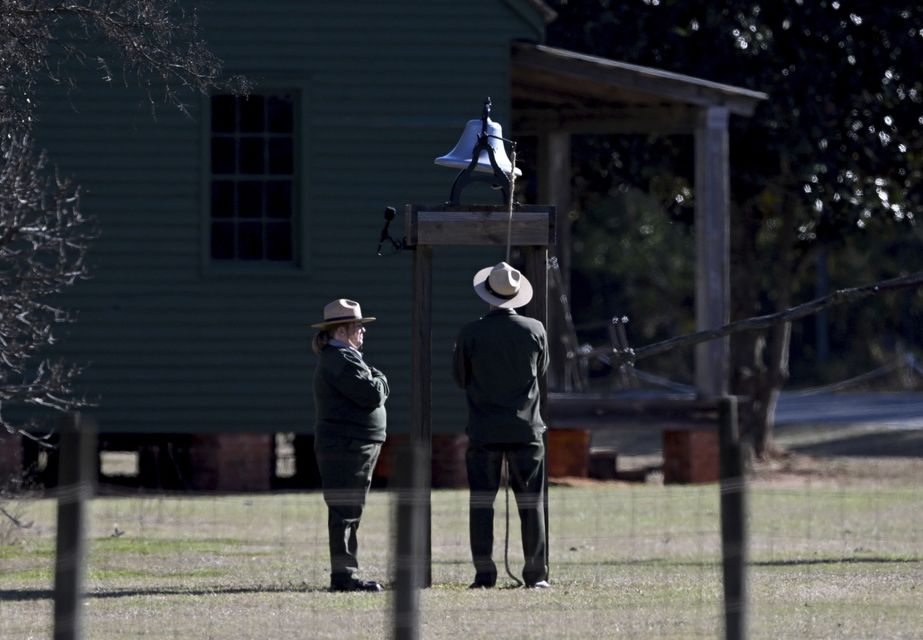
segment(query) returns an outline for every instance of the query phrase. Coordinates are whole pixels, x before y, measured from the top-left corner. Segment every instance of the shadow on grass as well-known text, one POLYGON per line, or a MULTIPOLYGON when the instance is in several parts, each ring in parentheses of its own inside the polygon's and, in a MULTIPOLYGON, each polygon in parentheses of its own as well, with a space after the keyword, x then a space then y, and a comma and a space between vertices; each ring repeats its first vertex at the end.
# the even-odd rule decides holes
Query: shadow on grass
MULTIPOLYGON (((760 567, 783 566, 831 565, 842 564, 904 564, 923 563, 923 556, 911 556, 909 557, 836 557, 824 558, 772 560, 748 561, 748 566, 760 567)), ((653 558, 644 559, 599 561, 560 562, 566 566, 602 566, 613 567, 646 566, 668 568, 676 568, 680 567, 697 568, 720 567, 723 561, 719 558, 699 561, 693 560, 671 561, 653 558)))
POLYGON ((862 558, 844 558, 810 559, 776 560, 766 561, 752 561, 748 562, 748 566, 765 567, 770 567, 777 566, 781 567, 819 565, 838 564, 906 564, 919 563, 923 562, 923 558, 919 557, 898 558, 888 557, 864 557, 862 558))
POLYGON ((854 434, 809 444, 792 445, 789 450, 799 453, 821 457, 826 456, 879 457, 918 457, 923 456, 923 430, 889 430, 872 433, 854 434))
MULTIPOLYGON (((89 599, 102 599, 147 596, 169 596, 173 595, 198 596, 252 594, 275 593, 329 593, 328 588, 322 587, 291 584, 285 585, 226 586, 194 588, 166 587, 144 589, 142 588, 116 589, 90 592, 85 596, 89 599)), ((54 598, 54 589, 0 589, 0 602, 50 600, 54 598)))

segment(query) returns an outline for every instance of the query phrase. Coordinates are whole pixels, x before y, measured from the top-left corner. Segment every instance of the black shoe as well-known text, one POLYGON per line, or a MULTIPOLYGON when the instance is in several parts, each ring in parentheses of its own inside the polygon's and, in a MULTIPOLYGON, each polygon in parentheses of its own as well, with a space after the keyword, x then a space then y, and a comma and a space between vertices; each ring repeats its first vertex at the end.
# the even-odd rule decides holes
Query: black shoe
POLYGON ((484 582, 475 580, 476 581, 469 585, 468 589, 489 589, 495 587, 495 583, 484 582))
POLYGON ((545 580, 541 580, 533 583, 527 583, 525 587, 532 589, 547 589, 551 587, 550 583, 545 580))
POLYGON ((378 592, 382 591, 382 586, 378 583, 374 581, 367 581, 354 578, 346 581, 331 582, 330 592, 354 592, 358 591, 371 592, 378 592))

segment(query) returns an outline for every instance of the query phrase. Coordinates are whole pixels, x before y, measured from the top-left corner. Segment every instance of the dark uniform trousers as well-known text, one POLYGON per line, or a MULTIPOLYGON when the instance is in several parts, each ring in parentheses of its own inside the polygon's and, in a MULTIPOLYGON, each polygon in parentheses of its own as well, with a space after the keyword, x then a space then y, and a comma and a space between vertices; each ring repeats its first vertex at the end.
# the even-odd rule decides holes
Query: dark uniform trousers
POLYGON ((470 443, 466 453, 466 462, 470 492, 470 536, 472 556, 476 572, 475 583, 494 585, 498 572, 492 558, 493 545, 494 503, 500 485, 503 455, 507 456, 510 485, 514 493, 519 513, 524 557, 523 579, 529 585, 547 578, 544 512, 544 446, 541 440, 525 443, 484 444, 470 443))
POLYGON ((382 443, 337 436, 318 436, 315 442, 315 452, 323 485, 323 495, 328 508, 328 525, 332 584, 345 582, 353 578, 358 571, 357 546, 357 532, 371 482, 372 474, 380 452, 382 443))

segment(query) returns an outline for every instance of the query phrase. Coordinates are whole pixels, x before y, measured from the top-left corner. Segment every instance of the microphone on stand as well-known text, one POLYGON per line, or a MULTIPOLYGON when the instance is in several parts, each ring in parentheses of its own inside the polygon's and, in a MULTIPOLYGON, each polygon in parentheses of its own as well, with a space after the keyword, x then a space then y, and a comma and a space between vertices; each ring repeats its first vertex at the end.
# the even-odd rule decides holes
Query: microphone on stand
POLYGON ((384 242, 390 238, 388 233, 390 222, 395 218, 396 210, 394 207, 387 207, 384 213, 385 223, 380 235, 377 251, 377 255, 381 256, 381 249, 384 242))

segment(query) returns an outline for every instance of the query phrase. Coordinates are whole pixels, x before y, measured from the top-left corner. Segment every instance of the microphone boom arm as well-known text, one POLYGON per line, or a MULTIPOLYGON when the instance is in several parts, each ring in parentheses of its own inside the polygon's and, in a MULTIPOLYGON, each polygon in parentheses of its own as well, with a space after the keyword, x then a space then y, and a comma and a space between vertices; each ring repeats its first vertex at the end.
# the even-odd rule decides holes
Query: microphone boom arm
POLYGON ((395 253, 405 248, 407 246, 403 238, 400 243, 390 236, 389 231, 389 226, 391 222, 395 217, 396 213, 396 209, 390 206, 386 208, 384 213, 385 223, 381 231, 377 251, 377 255, 382 256, 382 245, 387 241, 389 241, 395 253))

